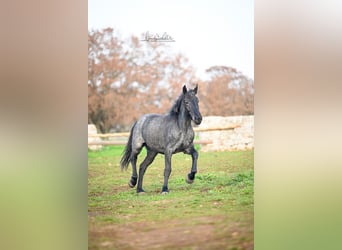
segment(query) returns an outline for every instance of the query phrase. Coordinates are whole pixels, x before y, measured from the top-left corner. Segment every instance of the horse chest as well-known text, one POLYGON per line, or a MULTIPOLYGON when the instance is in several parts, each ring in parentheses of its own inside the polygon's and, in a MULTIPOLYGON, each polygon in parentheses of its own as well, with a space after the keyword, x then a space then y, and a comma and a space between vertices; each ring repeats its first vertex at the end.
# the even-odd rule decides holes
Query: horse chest
POLYGON ((179 149, 182 150, 187 148, 191 146, 193 142, 194 136, 194 132, 191 130, 185 133, 181 133, 180 135, 179 144, 179 149))

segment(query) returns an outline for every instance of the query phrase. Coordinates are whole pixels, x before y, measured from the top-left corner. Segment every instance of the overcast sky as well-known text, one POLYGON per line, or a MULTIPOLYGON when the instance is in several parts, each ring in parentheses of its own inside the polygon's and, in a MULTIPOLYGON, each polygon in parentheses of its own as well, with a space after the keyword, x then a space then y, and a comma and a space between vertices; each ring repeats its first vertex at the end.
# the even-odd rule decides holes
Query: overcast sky
POLYGON ((216 65, 232 66, 254 80, 254 2, 250 0, 189 0, 185 1, 175 0, 92 0, 88 0, 88 30, 110 27, 117 29, 123 38, 133 35, 142 38, 142 33, 148 32, 162 34, 165 32, 174 38, 175 42, 167 43, 172 47, 173 51, 182 52, 185 56, 189 58, 190 62, 197 70, 198 77, 204 77, 204 72, 208 67, 216 65))

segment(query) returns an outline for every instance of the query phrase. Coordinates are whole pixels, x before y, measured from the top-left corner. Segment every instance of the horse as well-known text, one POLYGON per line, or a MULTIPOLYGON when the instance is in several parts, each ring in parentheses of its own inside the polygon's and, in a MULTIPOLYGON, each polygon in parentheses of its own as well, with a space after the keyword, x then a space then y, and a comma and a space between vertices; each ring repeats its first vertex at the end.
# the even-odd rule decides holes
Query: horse
POLYGON ((144 174, 147 168, 154 160, 158 153, 163 154, 165 158, 164 181, 161 193, 165 194, 169 193, 168 184, 168 180, 171 173, 171 159, 173 154, 181 152, 192 156, 192 165, 190 173, 188 173, 185 180, 189 184, 193 184, 197 170, 197 165, 198 153, 193 144, 194 136, 194 132, 191 123, 192 120, 198 126, 202 121, 202 116, 200 112, 198 104, 199 102, 197 97, 198 85, 193 89, 189 89, 184 85, 181 94, 176 101, 168 113, 164 115, 158 114, 148 114, 144 115, 138 120, 134 124, 131 129, 129 138, 125 148, 120 162, 121 170, 128 168, 130 162, 132 166, 132 175, 128 184, 130 188, 135 187, 138 179, 137 193, 145 193, 142 187, 144 174), (143 147, 146 147, 147 153, 146 157, 141 164, 139 168, 139 177, 136 169, 137 158, 143 147))

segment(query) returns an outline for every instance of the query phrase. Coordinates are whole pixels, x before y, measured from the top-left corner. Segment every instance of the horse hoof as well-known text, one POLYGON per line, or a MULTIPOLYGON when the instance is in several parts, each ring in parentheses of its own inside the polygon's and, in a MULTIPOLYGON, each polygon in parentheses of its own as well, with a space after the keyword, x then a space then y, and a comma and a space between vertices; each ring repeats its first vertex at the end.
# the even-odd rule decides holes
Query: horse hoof
POLYGON ((195 181, 194 180, 190 180, 188 177, 188 175, 185 180, 186 180, 186 183, 191 184, 195 181))
POLYGON ((142 192, 137 192, 137 195, 145 195, 146 194, 145 191, 140 191, 142 192))
POLYGON ((136 185, 137 181, 137 177, 132 176, 128 184, 130 188, 132 188, 136 185))
POLYGON ((143 194, 145 194, 145 191, 141 188, 137 188, 137 193, 138 195, 143 194))
POLYGON ((168 191, 164 191, 160 193, 163 195, 169 194, 169 192, 168 191))

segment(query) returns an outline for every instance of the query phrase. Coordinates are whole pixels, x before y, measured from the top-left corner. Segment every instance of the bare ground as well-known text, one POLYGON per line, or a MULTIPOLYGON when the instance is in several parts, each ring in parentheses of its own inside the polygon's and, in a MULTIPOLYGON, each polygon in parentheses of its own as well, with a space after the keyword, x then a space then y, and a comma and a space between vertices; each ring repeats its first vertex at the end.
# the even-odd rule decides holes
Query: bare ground
POLYGON ((222 216, 211 216, 209 217, 200 217, 179 219, 166 222, 133 222, 125 224, 118 224, 104 225, 100 226, 90 222, 88 231, 89 249, 183 249, 244 249, 248 250, 253 249, 254 245, 253 240, 253 234, 251 224, 253 224, 253 218, 248 218, 240 222, 229 222, 229 218, 222 216))

